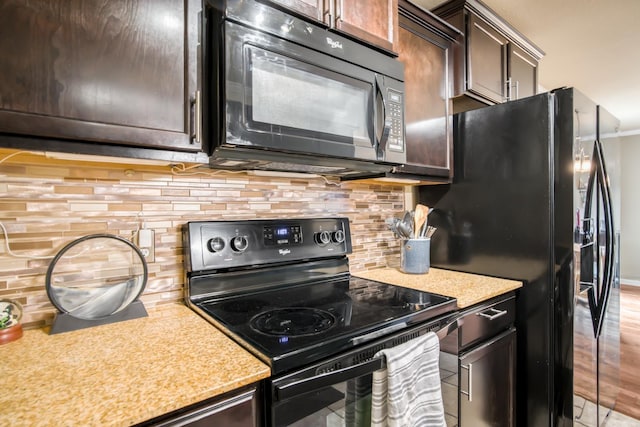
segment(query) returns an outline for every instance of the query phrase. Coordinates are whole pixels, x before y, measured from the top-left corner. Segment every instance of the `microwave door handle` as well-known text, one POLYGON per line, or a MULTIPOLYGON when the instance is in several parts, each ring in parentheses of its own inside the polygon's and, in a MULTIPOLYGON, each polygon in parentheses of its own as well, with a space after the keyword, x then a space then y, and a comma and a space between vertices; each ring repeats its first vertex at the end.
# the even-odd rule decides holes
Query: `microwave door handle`
MULTIPOLYGON (((383 77, 376 74, 375 77, 375 85, 377 94, 379 94, 382 101, 382 111, 376 111, 377 117, 382 117, 382 132, 377 142, 378 148, 378 157, 383 160, 386 149, 386 147, 391 129, 392 123, 387 111, 388 100, 386 92, 384 90, 383 77)), ((377 119, 375 123, 379 123, 377 119)))

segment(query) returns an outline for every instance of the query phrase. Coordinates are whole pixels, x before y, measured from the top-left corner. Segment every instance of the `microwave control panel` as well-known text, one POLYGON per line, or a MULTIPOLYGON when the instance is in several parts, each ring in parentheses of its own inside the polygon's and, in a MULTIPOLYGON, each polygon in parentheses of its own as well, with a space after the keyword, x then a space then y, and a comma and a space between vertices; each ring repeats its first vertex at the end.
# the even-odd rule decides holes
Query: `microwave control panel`
POLYGON ((403 93, 388 88, 388 98, 387 113, 390 114, 391 126, 387 146, 392 150, 402 152, 404 151, 403 106, 403 93))

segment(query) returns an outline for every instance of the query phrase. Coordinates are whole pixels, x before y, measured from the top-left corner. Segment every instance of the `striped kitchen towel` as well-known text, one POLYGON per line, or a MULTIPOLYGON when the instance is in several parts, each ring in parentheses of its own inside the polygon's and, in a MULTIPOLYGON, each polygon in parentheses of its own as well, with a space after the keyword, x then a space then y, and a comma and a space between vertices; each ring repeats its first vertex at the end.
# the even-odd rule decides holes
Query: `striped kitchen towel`
POLYGON ((372 396, 372 427, 425 427, 446 426, 444 415, 444 409, 441 391, 439 369, 439 340, 435 333, 431 332, 396 347, 379 351, 374 357, 386 357, 386 369, 379 370, 373 373, 372 396))

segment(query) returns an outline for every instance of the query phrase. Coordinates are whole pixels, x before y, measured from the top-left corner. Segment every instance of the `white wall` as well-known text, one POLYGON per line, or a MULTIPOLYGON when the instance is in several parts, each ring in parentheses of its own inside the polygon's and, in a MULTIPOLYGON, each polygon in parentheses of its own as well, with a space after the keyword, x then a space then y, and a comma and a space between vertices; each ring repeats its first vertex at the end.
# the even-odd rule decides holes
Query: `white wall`
POLYGON ((640 285, 640 135, 622 137, 621 142, 621 282, 640 285))

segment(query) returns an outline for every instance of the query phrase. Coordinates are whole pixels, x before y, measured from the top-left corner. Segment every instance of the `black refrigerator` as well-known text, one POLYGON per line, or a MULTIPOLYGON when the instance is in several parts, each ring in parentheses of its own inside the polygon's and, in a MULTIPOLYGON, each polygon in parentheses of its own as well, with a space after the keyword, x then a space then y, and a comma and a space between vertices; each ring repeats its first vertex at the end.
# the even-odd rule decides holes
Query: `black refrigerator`
POLYGON ((452 184, 420 187, 419 202, 435 208, 427 220, 439 229, 432 238, 431 261, 434 267, 520 280, 525 284, 518 292, 516 320, 517 336, 516 418, 518 426, 572 426, 574 421, 589 426, 599 426, 615 403, 619 381, 619 157, 618 120, 575 89, 565 88, 519 100, 454 115, 454 180, 452 184))

